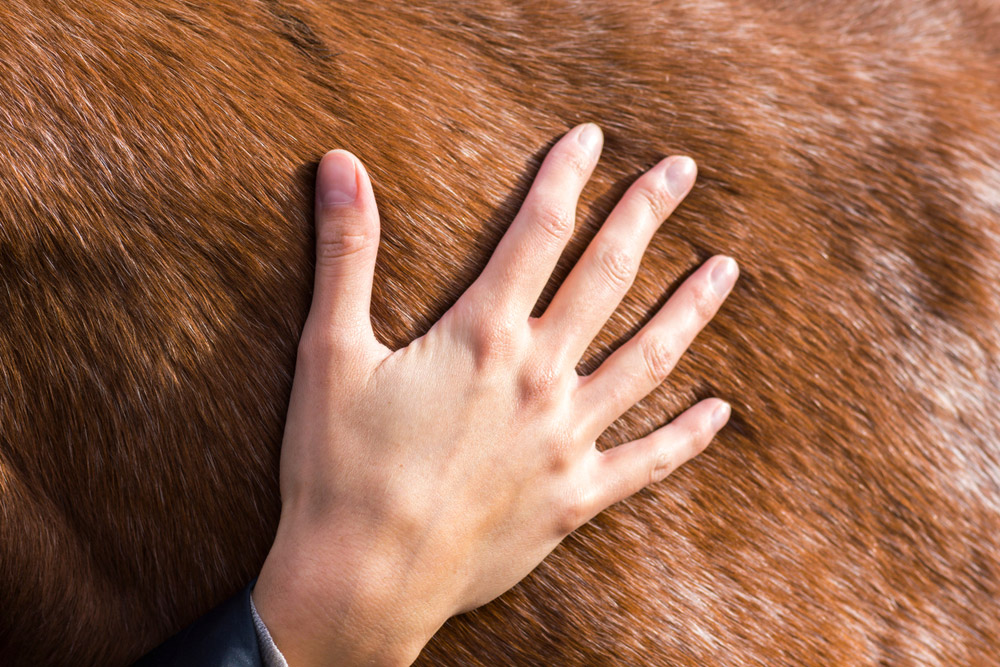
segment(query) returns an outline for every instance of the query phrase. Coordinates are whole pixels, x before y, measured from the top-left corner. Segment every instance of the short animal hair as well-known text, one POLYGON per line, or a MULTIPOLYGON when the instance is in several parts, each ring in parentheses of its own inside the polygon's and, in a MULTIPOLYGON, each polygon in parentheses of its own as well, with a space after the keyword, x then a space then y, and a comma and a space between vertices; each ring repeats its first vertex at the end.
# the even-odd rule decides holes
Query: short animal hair
POLYGON ((364 161, 373 179, 383 230, 372 307, 376 335, 398 347, 425 331, 477 275, 517 208, 547 147, 579 121, 597 121, 607 135, 604 155, 581 201, 577 230, 540 305, 544 304, 630 181, 662 157, 682 152, 698 160, 701 175, 690 197, 654 238, 633 288, 581 364, 586 373, 641 325, 691 269, 716 252, 737 257, 743 275, 732 296, 665 384, 606 432, 601 448, 651 431, 698 398, 716 394, 733 403, 732 421, 707 452, 665 481, 612 508, 572 536, 526 580, 495 602, 447 623, 417 661, 425 665, 986 664, 1000 656, 1000 373, 997 366, 1000 295, 1000 5, 982 0, 788 1, 325 2, 318 0, 97 0, 87 3, 11 0, 0 6, 0 440, 0 663, 11 665, 125 665, 244 585, 261 566, 278 519, 278 456, 298 337, 309 305, 313 265, 312 184, 318 159, 328 148, 347 147, 364 161))

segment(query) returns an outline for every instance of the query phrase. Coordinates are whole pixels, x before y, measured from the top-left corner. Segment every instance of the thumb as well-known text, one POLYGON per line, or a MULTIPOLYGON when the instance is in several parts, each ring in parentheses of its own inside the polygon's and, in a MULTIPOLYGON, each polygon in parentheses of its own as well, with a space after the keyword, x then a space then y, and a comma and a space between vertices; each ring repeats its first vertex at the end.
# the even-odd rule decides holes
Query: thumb
POLYGON ((314 290, 307 326, 322 328, 323 337, 333 341, 339 347, 352 347, 374 341, 370 319, 371 290, 379 238, 379 218, 369 178, 365 169, 353 155, 343 150, 329 151, 321 160, 317 174, 316 193, 316 253, 314 290))

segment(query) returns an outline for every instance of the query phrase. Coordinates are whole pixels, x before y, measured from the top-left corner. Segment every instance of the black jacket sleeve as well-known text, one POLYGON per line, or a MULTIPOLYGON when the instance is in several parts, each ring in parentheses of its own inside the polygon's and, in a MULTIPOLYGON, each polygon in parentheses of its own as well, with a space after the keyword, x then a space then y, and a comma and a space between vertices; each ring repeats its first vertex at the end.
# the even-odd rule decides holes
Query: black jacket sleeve
POLYGON ((140 659, 133 667, 263 667, 251 610, 250 596, 255 581, 140 659))

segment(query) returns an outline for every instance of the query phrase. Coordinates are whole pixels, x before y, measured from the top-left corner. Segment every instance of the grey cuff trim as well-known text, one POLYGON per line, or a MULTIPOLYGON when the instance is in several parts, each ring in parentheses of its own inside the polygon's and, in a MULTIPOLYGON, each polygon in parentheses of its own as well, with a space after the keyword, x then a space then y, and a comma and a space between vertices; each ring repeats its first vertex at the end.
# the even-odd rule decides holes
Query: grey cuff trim
POLYGON ((254 626, 256 630, 258 644, 263 663, 265 667, 288 667, 287 662, 275 644, 266 626, 258 614, 251 594, 250 603, 254 626))

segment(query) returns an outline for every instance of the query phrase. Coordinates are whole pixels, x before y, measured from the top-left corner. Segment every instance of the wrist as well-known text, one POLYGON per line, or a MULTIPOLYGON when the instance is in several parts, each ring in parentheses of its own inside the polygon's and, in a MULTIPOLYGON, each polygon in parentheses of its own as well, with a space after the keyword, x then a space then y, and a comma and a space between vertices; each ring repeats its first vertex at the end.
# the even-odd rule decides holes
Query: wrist
POLYGON ((332 540, 332 547, 316 537, 321 531, 291 530, 292 520, 283 521, 253 590, 254 603, 273 640, 290 665, 297 667, 317 665, 410 665, 447 617, 433 614, 420 596, 402 597, 397 580, 401 575, 397 559, 389 559, 384 549, 345 549, 341 540, 332 540))

